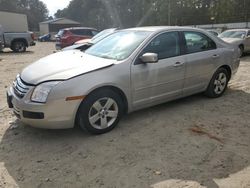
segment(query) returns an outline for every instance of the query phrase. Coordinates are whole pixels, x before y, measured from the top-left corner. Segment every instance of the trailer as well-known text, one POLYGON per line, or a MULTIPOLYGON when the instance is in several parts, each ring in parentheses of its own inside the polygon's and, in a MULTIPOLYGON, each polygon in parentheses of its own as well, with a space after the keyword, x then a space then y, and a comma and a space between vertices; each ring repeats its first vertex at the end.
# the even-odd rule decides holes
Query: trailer
POLYGON ((10 12, 0 11, 0 26, 1 24, 4 31, 5 32, 27 32, 28 30, 28 25, 27 16, 24 14, 14 13, 10 12))

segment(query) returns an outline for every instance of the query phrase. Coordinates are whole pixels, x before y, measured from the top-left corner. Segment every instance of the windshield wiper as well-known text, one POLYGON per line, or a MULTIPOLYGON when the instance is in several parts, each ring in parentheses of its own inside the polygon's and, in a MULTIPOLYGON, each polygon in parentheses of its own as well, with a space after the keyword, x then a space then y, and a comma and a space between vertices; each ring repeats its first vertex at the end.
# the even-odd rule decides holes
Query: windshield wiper
POLYGON ((99 57, 107 59, 115 59, 113 57, 106 55, 103 55, 99 56, 99 57))

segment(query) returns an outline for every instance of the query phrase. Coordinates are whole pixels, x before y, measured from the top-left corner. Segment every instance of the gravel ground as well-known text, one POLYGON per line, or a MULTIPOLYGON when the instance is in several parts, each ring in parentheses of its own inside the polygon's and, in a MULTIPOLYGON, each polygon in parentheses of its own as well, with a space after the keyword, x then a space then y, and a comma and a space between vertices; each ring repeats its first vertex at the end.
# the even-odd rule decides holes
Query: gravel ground
POLYGON ((24 188, 35 187, 49 187, 118 188, 125 187, 130 188, 134 187, 143 188, 147 187, 162 188, 183 188, 192 187, 199 188, 203 187, 212 188, 245 188, 250 187, 250 67, 250 56, 243 57, 238 73, 230 83, 229 88, 223 97, 216 99, 209 99, 200 94, 132 113, 123 118, 118 127, 108 134, 96 136, 90 135, 77 129, 63 130, 42 130, 29 127, 17 121, 7 106, 5 96, 6 88, 11 84, 17 73, 21 71, 25 66, 54 51, 54 43, 39 43, 34 47, 28 48, 28 52, 21 54, 15 54, 7 50, 0 54, 0 160, 0 187, 20 187, 24 188))

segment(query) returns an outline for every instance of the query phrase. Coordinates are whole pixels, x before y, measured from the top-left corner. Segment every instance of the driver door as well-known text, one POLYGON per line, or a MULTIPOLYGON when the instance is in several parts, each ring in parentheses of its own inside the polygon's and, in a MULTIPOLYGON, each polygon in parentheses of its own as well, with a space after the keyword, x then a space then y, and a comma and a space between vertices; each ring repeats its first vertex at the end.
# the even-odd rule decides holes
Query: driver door
POLYGON ((185 64, 184 58, 181 54, 180 41, 179 32, 167 32, 159 35, 154 38, 142 51, 134 63, 131 68, 131 74, 133 106, 136 110, 137 109, 149 106, 167 101, 181 96, 184 82, 185 64), (140 57, 146 53, 154 53, 158 54, 158 62, 154 63, 145 63, 141 62, 140 57))

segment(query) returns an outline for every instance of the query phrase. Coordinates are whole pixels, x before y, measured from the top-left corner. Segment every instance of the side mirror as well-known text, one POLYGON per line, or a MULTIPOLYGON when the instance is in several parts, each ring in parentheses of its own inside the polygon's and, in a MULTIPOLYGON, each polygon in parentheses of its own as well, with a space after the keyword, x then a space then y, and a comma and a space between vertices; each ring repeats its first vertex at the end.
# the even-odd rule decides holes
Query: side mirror
POLYGON ((158 61, 158 54, 154 53, 147 53, 143 54, 140 58, 143 63, 157 63, 158 61))

